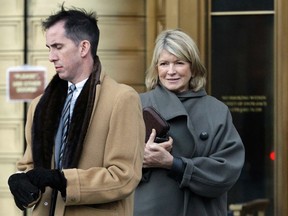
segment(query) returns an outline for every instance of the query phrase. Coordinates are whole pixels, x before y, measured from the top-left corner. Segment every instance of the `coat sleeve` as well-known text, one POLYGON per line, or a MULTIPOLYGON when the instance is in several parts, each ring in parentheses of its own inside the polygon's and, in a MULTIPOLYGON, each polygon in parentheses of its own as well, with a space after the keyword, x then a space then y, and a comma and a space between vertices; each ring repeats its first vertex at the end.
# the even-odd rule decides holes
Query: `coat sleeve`
POLYGON ((135 91, 129 88, 128 90, 109 93, 111 98, 111 94, 117 95, 116 99, 106 107, 104 115, 109 111, 109 118, 105 118, 105 123, 102 116, 94 117, 97 124, 101 126, 101 136, 97 128, 93 133, 93 138, 95 145, 102 146, 96 151, 104 153, 98 156, 101 157, 102 164, 93 166, 87 169, 63 169, 64 174, 67 179, 67 190, 66 205, 98 204, 103 203, 107 203, 118 200, 124 199, 133 193, 141 178, 142 164, 143 160, 145 128, 144 124, 139 96, 135 91), (99 136, 104 137, 100 139, 99 136))
MULTIPOLYGON (((233 124, 231 114, 227 107, 222 106, 218 113, 217 117, 212 117, 208 115, 210 119, 208 120, 210 125, 212 125, 210 141, 209 146, 203 155, 190 158, 181 158, 185 165, 185 169, 182 180, 180 184, 180 188, 187 188, 200 196, 209 197, 217 197, 228 191, 235 183, 239 177, 244 163, 245 153, 243 143, 236 129, 233 124)), ((195 138, 196 146, 199 145, 199 140, 196 135, 195 138)))
POLYGON ((31 133, 33 118, 35 108, 40 98, 40 96, 32 100, 32 101, 29 106, 27 114, 27 118, 25 126, 25 133, 26 145, 27 145, 23 156, 17 163, 17 168, 19 171, 23 171, 25 172, 33 168, 34 166, 32 154, 31 139, 31 133))

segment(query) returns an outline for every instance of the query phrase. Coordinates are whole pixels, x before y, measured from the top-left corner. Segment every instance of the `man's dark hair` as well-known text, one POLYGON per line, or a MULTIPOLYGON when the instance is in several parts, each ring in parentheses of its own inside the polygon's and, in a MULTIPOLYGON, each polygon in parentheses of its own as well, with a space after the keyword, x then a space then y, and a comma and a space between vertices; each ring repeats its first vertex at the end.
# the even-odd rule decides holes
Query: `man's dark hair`
POLYGON ((44 31, 45 31, 55 24, 60 21, 64 21, 65 22, 64 26, 66 34, 66 37, 74 41, 77 45, 83 40, 88 40, 91 45, 91 52, 94 60, 95 59, 99 42, 99 38, 100 32, 97 25, 97 18, 95 12, 88 12, 84 9, 76 8, 74 7, 65 11, 64 3, 63 5, 62 3, 61 10, 50 16, 46 20, 42 21, 42 27, 44 31))

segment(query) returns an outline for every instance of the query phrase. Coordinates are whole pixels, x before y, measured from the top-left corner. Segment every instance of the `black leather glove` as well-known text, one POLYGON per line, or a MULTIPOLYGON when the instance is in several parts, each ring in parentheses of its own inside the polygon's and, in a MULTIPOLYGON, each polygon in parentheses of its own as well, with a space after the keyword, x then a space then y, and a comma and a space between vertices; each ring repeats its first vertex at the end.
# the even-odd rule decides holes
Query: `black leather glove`
POLYGON ((62 197, 66 197, 66 191, 67 181, 63 174, 60 170, 54 169, 55 170, 45 169, 40 167, 34 169, 27 172, 27 175, 31 182, 36 186, 43 192, 45 191, 45 187, 48 186, 61 192, 62 197))
POLYGON ((11 175, 8 180, 9 187, 12 194, 13 194, 15 203, 17 207, 23 211, 26 208, 31 206, 39 199, 40 193, 39 188, 34 185, 31 183, 28 177, 25 173, 18 173, 11 175))

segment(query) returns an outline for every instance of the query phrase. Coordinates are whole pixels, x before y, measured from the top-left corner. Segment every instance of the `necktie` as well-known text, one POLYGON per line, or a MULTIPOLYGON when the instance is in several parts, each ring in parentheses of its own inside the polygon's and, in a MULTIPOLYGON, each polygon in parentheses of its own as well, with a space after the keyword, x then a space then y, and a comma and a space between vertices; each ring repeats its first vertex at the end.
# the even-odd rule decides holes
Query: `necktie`
POLYGON ((63 110, 62 111, 62 115, 61 117, 63 126, 62 129, 62 133, 60 150, 59 157, 59 168, 62 168, 62 159, 66 144, 67 140, 68 132, 70 121, 70 107, 73 94, 74 90, 75 92, 76 87, 75 85, 71 85, 68 90, 67 98, 66 99, 63 110))

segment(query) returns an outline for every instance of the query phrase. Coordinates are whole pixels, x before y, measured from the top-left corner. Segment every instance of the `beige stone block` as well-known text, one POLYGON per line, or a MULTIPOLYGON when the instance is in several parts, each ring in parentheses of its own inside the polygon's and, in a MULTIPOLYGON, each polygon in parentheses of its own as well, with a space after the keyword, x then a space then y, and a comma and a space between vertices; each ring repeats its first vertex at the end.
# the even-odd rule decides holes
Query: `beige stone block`
POLYGON ((142 52, 123 52, 117 51, 119 52, 103 52, 99 53, 100 58, 103 66, 103 70, 113 78, 119 82, 131 85, 139 84, 143 84, 144 82, 144 71, 145 73, 144 64, 145 66, 144 57, 144 53, 142 52))
POLYGON ((6 87, 6 82, 7 74, 6 72, 9 67, 11 67, 23 65, 24 60, 23 57, 24 56, 23 52, 13 52, 4 51, 0 52, 0 72, 1 70, 0 77, 0 87, 6 87))
POLYGON ((29 51, 34 50, 48 50, 46 46, 46 42, 45 35, 44 31, 42 30, 41 21, 43 18, 44 17, 34 17, 32 18, 28 18, 28 30, 29 28, 28 35, 28 49, 29 51))
POLYGON ((145 48, 145 18, 135 18, 119 17, 115 18, 101 17, 99 20, 100 35, 99 50, 144 50, 145 48))
POLYGON ((9 189, 8 183, 8 179, 11 174, 15 173, 16 169, 16 161, 22 156, 20 155, 4 155, 0 154, 1 173, 0 184, 0 215, 15 216, 20 216, 23 214, 16 206, 12 195, 9 189))
MULTIPOLYGON (((1 120, 13 119, 14 120, 19 120, 19 119, 23 120, 24 116, 24 103, 22 102, 17 102, 9 101, 8 98, 7 89, 2 89, 4 88, 0 89, 0 123, 1 125, 1 120)), ((5 135, 2 139, 6 140, 6 136, 5 135)), ((1 140, 1 137, 0 138, 1 140)))
MULTIPOLYGON (((87 0, 83 1, 77 0, 65 0, 65 6, 68 7, 74 6, 75 7, 83 8, 88 11, 96 11, 99 16, 105 15, 109 15, 132 16, 130 15, 143 16, 145 13, 145 0, 87 0)), ((28 10, 29 15, 36 16, 43 16, 43 15, 47 16, 54 12, 59 10, 59 5, 61 5, 63 1, 61 0, 28 0, 29 8, 29 12, 28 10)))
MULTIPOLYGON (((99 19, 100 39, 98 49, 101 50, 145 50, 145 18, 117 17, 100 17, 99 19)), ((41 27, 41 18, 30 18, 28 24, 29 32, 28 37, 28 46, 29 50, 46 50, 46 42, 45 35, 41 27)))
POLYGON ((45 51, 37 51, 29 52, 28 55, 28 61, 29 65, 38 66, 42 66, 46 68, 47 69, 46 80, 46 84, 48 84, 51 79, 55 74, 56 73, 54 68, 54 64, 49 61, 48 58, 49 52, 48 54, 48 49, 45 51))
POLYGON ((22 216, 23 214, 23 212, 15 206, 14 200, 12 194, 9 192, 2 193, 0 190, 0 193, 0 211, 0 215, 7 216, 22 216))
POLYGON ((1 154, 21 154, 23 151, 24 142, 23 140, 24 132, 23 134, 24 125, 22 120, 1 120, 0 123, 0 150, 1 154))
POLYGON ((21 17, 17 18, 10 18, 4 17, 6 18, 0 18, 0 33, 1 31, 0 40, 0 51, 10 50, 11 51, 16 51, 23 50, 24 46, 24 42, 23 38, 24 34, 23 25, 23 21, 21 17))
POLYGON ((1 4, 0 11, 1 16, 23 16, 24 12, 24 1, 22 0, 1 0, 1 4))
POLYGON ((16 164, 16 163, 22 156, 22 154, 8 155, 7 154, 5 155, 0 154, 1 173, 2 173, 0 180, 0 190, 1 190, 5 192, 9 192, 8 184, 7 184, 9 176, 17 171, 16 164))

